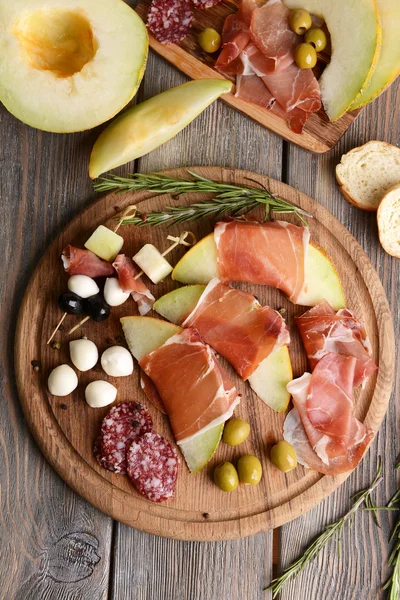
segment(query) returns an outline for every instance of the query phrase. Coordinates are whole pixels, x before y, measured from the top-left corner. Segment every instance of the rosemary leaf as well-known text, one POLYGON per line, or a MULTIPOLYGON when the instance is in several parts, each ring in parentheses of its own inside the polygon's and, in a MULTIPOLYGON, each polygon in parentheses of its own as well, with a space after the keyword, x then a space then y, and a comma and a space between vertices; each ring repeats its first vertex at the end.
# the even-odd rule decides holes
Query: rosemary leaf
MULTIPOLYGON (((263 589, 268 590, 272 590, 274 599, 277 596, 285 584, 291 579, 297 577, 300 573, 309 563, 313 561, 330 540, 337 536, 340 552, 340 538, 344 527, 346 523, 352 524, 356 512, 362 505, 368 502, 373 491, 381 481, 382 461, 379 456, 377 471, 374 480, 368 488, 359 492, 355 496, 355 500, 349 511, 342 517, 333 523, 327 526, 324 530, 308 547, 304 552, 302 556, 285 569, 281 576, 273 580, 269 586, 263 589)), ((373 511, 377 508, 373 506, 373 511)))
MULTIPOLYGON (((400 517, 399 517, 394 527, 388 542, 395 541, 394 546, 388 560, 389 566, 393 567, 392 573, 384 585, 383 590, 388 589, 389 593, 388 600, 398 600, 400 597, 400 517)), ((396 509, 400 510, 400 490, 399 488, 388 503, 386 507, 390 510, 396 509)), ((400 461, 395 468, 396 470, 400 468, 400 461)))
POLYGON ((135 215, 128 217, 121 222, 125 225, 132 224, 139 226, 155 226, 163 224, 172 224, 198 220, 207 217, 219 217, 229 212, 234 216, 244 215, 254 210, 262 204, 265 208, 265 219, 270 218, 272 212, 279 214, 295 214, 303 224, 307 224, 303 216, 312 217, 309 213, 294 205, 274 195, 259 183, 259 187, 247 187, 210 180, 194 172, 187 170, 192 179, 177 178, 155 173, 145 174, 137 173, 124 177, 112 175, 106 178, 101 178, 93 184, 96 192, 115 191, 119 192, 145 190, 151 191, 155 194, 170 194, 177 198, 183 194, 195 193, 214 194, 212 199, 197 202, 187 206, 166 206, 163 210, 158 212, 142 213, 138 210, 135 215))

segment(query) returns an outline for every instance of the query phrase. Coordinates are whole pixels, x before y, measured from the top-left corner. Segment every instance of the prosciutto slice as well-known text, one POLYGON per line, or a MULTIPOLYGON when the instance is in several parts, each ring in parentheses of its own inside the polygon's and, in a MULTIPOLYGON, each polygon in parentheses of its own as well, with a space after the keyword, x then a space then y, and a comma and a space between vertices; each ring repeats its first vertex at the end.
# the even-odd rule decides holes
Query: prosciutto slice
POLYGON ((356 358, 329 353, 319 362, 312 375, 308 373, 293 381, 287 386, 305 432, 313 454, 308 447, 301 431, 299 422, 294 419, 294 415, 285 427, 285 438, 298 448, 302 461, 312 468, 330 475, 338 475, 356 467, 373 437, 373 432, 354 416, 352 396, 354 374, 356 363, 356 358))
POLYGON ((290 10, 279 0, 270 0, 261 7, 254 10, 251 16, 250 33, 253 41, 265 57, 268 73, 280 72, 285 69, 294 62, 294 52, 295 48, 301 41, 301 37, 292 31, 289 24, 290 10))
POLYGON ((153 381, 160 395, 162 402, 171 424, 177 443, 190 439, 221 423, 225 422, 233 413, 234 409, 240 402, 239 394, 220 365, 210 347, 203 343, 197 331, 188 328, 171 337, 164 345, 140 360, 140 366, 153 381))
POLYGON ((103 260, 87 249, 81 249, 68 244, 63 250, 61 257, 65 271, 70 275, 76 275, 78 274, 85 275, 92 278, 109 276, 114 273, 114 269, 112 265, 106 261, 103 260))
POLYGON ((281 221, 260 223, 254 220, 241 220, 235 219, 228 222, 217 223, 214 230, 214 235, 217 248, 217 258, 219 277, 223 282, 240 281, 271 286, 281 290, 295 303, 303 287, 305 276, 305 265, 310 234, 308 227, 300 227, 281 221))
POLYGON ((365 383, 370 374, 378 368, 372 358, 371 345, 364 327, 349 309, 343 309, 335 312, 327 301, 323 301, 301 316, 296 318, 296 322, 299 329, 308 358, 311 369, 314 369, 318 362, 328 353, 335 353, 346 356, 354 356, 356 360, 353 385, 357 386, 365 383))
POLYGON ((120 285, 123 291, 130 292, 133 298, 137 302, 140 315, 145 315, 152 309, 155 299, 149 290, 140 278, 137 278, 138 272, 132 260, 123 254, 120 254, 114 259, 113 266, 117 272, 120 285))
POLYGON ((222 32, 222 49, 215 64, 215 68, 223 73, 241 73, 243 69, 241 61, 237 60, 243 50, 250 41, 250 22, 252 13, 257 5, 255 0, 243 0, 238 10, 235 14, 229 15, 225 21, 222 32))
POLYGON ((183 326, 195 328, 206 343, 229 361, 241 377, 246 380, 266 357, 283 346, 290 343, 290 335, 282 316, 276 311, 267 306, 262 307, 251 294, 225 285, 216 278, 209 283, 192 313, 184 321, 183 326))

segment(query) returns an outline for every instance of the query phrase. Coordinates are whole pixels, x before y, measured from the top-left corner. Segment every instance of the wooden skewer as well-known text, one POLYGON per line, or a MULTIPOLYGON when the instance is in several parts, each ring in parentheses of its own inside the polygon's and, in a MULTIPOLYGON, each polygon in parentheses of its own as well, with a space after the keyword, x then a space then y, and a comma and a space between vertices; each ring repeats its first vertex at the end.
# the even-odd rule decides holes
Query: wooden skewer
POLYGON ((61 318, 53 332, 49 338, 46 345, 50 344, 50 343, 54 337, 68 313, 65 312, 61 318))
POLYGON ((83 319, 75 326, 68 332, 68 336, 69 335, 75 331, 82 325, 92 317, 89 316, 87 316, 83 319))

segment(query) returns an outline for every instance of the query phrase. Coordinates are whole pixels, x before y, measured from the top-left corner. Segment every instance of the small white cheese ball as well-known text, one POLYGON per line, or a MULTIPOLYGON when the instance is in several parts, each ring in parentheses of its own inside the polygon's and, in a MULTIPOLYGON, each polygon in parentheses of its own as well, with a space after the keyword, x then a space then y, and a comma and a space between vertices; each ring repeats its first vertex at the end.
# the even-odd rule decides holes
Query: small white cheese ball
POLYGON ((92 369, 96 364, 98 360, 98 350, 95 344, 91 341, 87 339, 77 339, 69 342, 69 348, 71 361, 78 370, 83 372, 92 369))
POLYGON ((48 389, 51 394, 55 396, 66 396, 73 392, 78 387, 78 378, 74 370, 68 364, 63 364, 53 369, 48 378, 48 389))
POLYGON ((72 275, 69 279, 67 284, 68 290, 76 294, 80 297, 84 299, 88 298, 99 293, 99 288, 96 282, 91 278, 85 275, 72 275))
POLYGON ((117 278, 113 277, 111 278, 107 278, 104 288, 104 298, 107 303, 111 306, 118 306, 124 303, 128 299, 130 295, 129 291, 125 292, 122 289, 117 278))
POLYGON ((88 384, 85 390, 85 397, 86 401, 90 407, 97 408, 104 407, 112 403, 116 399, 117 393, 117 389, 113 385, 106 381, 102 380, 97 380, 88 384))
POLYGON ((101 357, 101 365, 103 369, 109 376, 118 377, 127 376, 132 374, 134 367, 132 355, 127 349, 121 346, 113 346, 104 351, 101 357))

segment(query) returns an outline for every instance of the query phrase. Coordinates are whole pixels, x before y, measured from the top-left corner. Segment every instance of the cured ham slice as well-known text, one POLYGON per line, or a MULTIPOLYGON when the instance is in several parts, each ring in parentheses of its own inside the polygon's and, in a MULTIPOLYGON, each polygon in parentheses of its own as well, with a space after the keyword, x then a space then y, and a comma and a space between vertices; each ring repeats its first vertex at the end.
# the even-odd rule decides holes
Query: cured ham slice
POLYGON ((371 373, 375 371, 377 367, 372 357, 371 345, 364 327, 348 309, 343 309, 335 312, 327 301, 323 301, 301 316, 296 318, 296 322, 299 329, 308 358, 311 369, 314 369, 318 362, 328 353, 335 353, 346 356, 352 356, 356 358, 356 362, 353 385, 357 386, 364 383, 371 373))
POLYGON ((352 392, 356 358, 329 353, 319 362, 312 375, 308 373, 290 383, 287 387, 292 397, 311 448, 317 458, 312 454, 306 444, 298 423, 293 416, 285 428, 285 439, 292 440, 298 448, 303 461, 312 468, 330 475, 338 475, 356 467, 373 437, 373 432, 357 419, 353 413, 352 392))
POLYGON ((144 371, 140 370, 140 386, 146 396, 158 410, 164 414, 166 414, 166 412, 162 402, 161 398, 155 385, 148 375, 144 371))
POLYGON ((225 21, 222 32, 222 48, 218 58, 215 64, 215 68, 223 73, 241 73, 243 69, 241 61, 237 60, 240 55, 250 40, 250 26, 251 16, 253 11, 257 5, 255 0, 243 0, 238 10, 235 14, 229 15, 225 21))
POLYGON ((139 365, 153 381, 159 393, 171 424, 177 443, 188 440, 225 421, 231 416, 240 399, 237 391, 220 365, 210 347, 202 342, 198 333, 195 329, 187 328, 169 338, 165 344, 140 360, 139 365))
POLYGON ((149 290, 140 278, 137 278, 138 272, 134 265, 133 260, 123 254, 120 254, 114 259, 113 266, 117 272, 120 285, 122 290, 126 292, 130 292, 133 298, 138 303, 139 314, 144 315, 146 314, 152 309, 155 299, 149 290))
POLYGON ((279 313, 267 306, 262 307, 251 294, 225 285, 215 278, 208 284, 197 305, 193 311, 184 322, 182 326, 195 328, 199 333, 202 339, 229 361, 241 377, 245 380, 251 375, 262 361, 273 352, 290 342, 289 332, 284 321, 279 313))
POLYGON ((305 264, 310 235, 308 227, 300 227, 281 221, 260 223, 254 220, 235 220, 217 223, 214 230, 214 235, 217 248, 217 257, 219 276, 223 282, 240 281, 271 286, 281 290, 295 303, 303 287, 305 276, 305 264))
POLYGON ((75 247, 71 245, 68 245, 63 249, 61 257, 65 271, 70 275, 76 275, 78 274, 85 275, 92 278, 109 276, 114 273, 114 269, 111 264, 101 259, 89 250, 75 247))
POLYGON ((301 41, 300 36, 293 32, 289 25, 290 11, 280 0, 270 0, 261 7, 254 10, 251 16, 250 33, 253 41, 265 57, 267 66, 267 73, 279 72, 285 69, 294 62, 294 52, 295 48, 301 41))
POLYGON ((236 92, 235 96, 243 100, 257 105, 277 113, 284 118, 286 118, 286 113, 280 108, 275 99, 261 80, 262 79, 255 74, 245 75, 242 74, 237 76, 236 92))
POLYGON ((320 89, 318 82, 311 69, 300 69, 293 63, 284 70, 276 73, 263 75, 263 81, 283 109, 287 112, 289 112, 297 108, 309 113, 317 112, 321 107, 320 89))

